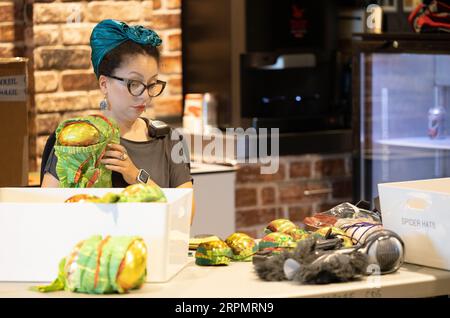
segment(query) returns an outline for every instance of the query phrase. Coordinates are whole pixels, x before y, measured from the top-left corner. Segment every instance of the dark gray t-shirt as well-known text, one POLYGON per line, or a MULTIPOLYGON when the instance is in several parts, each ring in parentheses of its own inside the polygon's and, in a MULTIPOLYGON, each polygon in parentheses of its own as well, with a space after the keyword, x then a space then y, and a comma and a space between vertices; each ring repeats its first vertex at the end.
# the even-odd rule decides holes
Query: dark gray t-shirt
MULTIPOLYGON (((144 169, 149 173, 152 180, 162 188, 173 188, 192 180, 190 173, 190 165, 186 161, 179 163, 172 161, 171 153, 173 148, 180 140, 171 140, 172 130, 171 135, 167 135, 162 138, 155 138, 149 141, 138 142, 120 138, 120 144, 125 147, 130 158, 138 169, 144 169)), ((44 169, 44 173, 50 173, 59 180, 56 171, 57 158, 53 148, 44 169)), ((121 174, 113 171, 112 174, 112 183, 113 187, 125 187, 129 185, 123 178, 121 174)), ((188 154, 186 145, 181 141, 184 146, 175 148, 180 150, 179 154, 185 156, 188 154)))

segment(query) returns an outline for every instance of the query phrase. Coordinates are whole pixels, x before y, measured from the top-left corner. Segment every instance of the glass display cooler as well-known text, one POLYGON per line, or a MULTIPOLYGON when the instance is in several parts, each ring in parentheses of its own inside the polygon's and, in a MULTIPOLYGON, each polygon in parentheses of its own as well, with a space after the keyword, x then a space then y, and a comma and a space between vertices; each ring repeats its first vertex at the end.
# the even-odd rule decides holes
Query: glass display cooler
POLYGON ((353 189, 354 201, 365 200, 371 202, 378 196, 378 183, 450 177, 450 34, 360 34, 353 48, 353 142, 354 146, 353 161, 353 189))

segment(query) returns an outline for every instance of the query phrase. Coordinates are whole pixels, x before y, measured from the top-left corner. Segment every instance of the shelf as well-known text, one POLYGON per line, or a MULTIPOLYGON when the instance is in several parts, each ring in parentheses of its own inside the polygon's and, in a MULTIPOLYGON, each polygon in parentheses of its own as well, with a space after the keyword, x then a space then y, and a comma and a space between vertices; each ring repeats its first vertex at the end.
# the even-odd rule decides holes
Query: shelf
POLYGON ((430 139, 427 137, 412 137, 408 138, 387 139, 377 140, 376 143, 383 145, 404 147, 421 148, 440 150, 450 150, 450 138, 440 139, 430 139))
POLYGON ((217 164, 211 164, 191 161, 190 165, 191 169, 191 175, 213 173, 235 172, 237 169, 236 167, 217 164))
POLYGON ((362 158, 365 160, 382 161, 399 160, 426 159, 435 158, 436 155, 435 150, 431 149, 418 148, 400 147, 392 147, 383 150, 375 151, 370 151, 366 150, 362 155, 362 158))
POLYGON ((431 41, 435 40, 440 41, 446 41, 450 40, 450 35, 448 32, 434 33, 423 33, 407 32, 409 33, 403 32, 405 33, 383 33, 379 34, 361 33, 353 33, 353 37, 360 37, 364 40, 408 40, 431 41))

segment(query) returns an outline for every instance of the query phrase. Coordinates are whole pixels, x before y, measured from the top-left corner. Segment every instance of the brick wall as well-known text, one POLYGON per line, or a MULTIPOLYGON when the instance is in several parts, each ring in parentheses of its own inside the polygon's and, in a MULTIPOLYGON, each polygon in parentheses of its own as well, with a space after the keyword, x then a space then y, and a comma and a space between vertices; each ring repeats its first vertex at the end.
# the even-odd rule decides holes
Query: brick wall
POLYGON ((260 238, 264 228, 269 222, 277 218, 287 218, 298 224, 306 217, 315 212, 320 212, 345 201, 352 202, 351 154, 347 153, 324 155, 287 156, 280 158, 280 164, 278 173, 270 175, 264 175, 260 173, 260 166, 252 164, 241 165, 237 172, 236 183, 236 230, 244 232, 256 238, 260 238), (329 193, 305 195, 305 191, 317 190, 330 189, 329 193))
POLYGON ((0 1, 0 57, 11 57, 24 55, 24 39, 25 17, 24 11, 25 5, 25 0, 13 0, 9 1, 0 1))
POLYGON ((103 97, 98 89, 97 82, 91 66, 89 39, 92 28, 103 19, 109 18, 122 20, 131 24, 141 24, 156 30, 163 40, 161 66, 161 79, 169 82, 164 94, 155 101, 154 108, 145 114, 150 117, 180 115, 182 110, 181 63, 181 0, 161 0, 145 1, 139 0, 121 1, 29 0, 15 1, 23 4, 15 7, 15 20, 11 19, 13 13, 2 8, 7 5, 0 1, 0 21, 10 21, 5 32, 0 26, 0 32, 10 33, 18 29, 14 49, 11 43, 0 45, 0 56, 4 51, 12 56, 24 54, 32 60, 33 73, 34 103, 30 113, 30 171, 38 170, 40 166, 40 158, 47 138, 61 120, 72 117, 91 113, 98 110, 100 101, 103 97), (29 17, 30 23, 24 26, 23 19, 24 12, 29 17), (19 50, 25 47, 24 51, 19 50))

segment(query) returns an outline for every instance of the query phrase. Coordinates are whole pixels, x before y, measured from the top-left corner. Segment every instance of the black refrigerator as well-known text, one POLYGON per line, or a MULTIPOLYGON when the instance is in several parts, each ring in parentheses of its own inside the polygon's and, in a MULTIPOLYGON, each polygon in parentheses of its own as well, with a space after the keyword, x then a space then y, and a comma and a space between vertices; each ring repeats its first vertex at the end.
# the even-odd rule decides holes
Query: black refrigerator
POLYGON ((410 34, 380 34, 376 35, 364 34, 355 35, 356 39, 353 49, 353 68, 352 72, 353 102, 352 124, 353 122, 353 189, 354 201, 365 200, 371 202, 378 196, 377 184, 381 183, 450 177, 450 34, 410 34))

